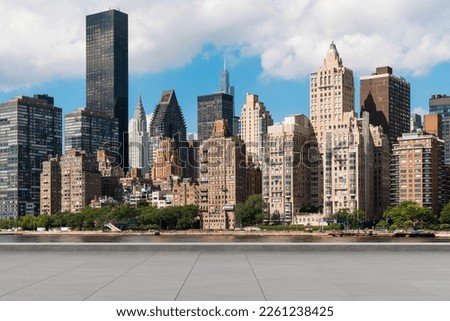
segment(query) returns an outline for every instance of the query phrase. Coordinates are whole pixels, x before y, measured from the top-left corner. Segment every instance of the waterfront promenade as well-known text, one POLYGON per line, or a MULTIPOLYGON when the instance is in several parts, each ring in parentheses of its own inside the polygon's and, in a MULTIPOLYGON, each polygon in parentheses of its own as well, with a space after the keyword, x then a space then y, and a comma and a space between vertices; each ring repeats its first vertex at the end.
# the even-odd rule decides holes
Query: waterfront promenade
POLYGON ((450 243, 230 243, 0 243, 0 300, 169 300, 292 300, 450 300, 450 243))

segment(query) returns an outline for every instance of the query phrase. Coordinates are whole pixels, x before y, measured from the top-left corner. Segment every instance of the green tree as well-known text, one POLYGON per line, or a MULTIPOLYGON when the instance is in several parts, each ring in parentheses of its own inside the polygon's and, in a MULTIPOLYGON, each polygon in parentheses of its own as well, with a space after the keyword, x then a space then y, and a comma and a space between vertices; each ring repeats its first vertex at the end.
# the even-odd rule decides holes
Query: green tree
POLYGON ((447 203, 441 211, 440 214, 439 222, 442 224, 450 224, 450 202, 448 203, 447 203))
POLYGON ((246 201, 237 205, 235 215, 236 225, 241 226, 249 226, 254 225, 261 224, 263 220, 263 211, 266 205, 262 198, 262 195, 256 194, 248 197, 246 201))
POLYGON ((391 229, 402 228, 425 228, 436 222, 436 220, 433 214, 429 209, 425 208, 414 202, 409 201, 405 201, 398 205, 393 207, 388 208, 384 213, 384 218, 389 225, 391 229))

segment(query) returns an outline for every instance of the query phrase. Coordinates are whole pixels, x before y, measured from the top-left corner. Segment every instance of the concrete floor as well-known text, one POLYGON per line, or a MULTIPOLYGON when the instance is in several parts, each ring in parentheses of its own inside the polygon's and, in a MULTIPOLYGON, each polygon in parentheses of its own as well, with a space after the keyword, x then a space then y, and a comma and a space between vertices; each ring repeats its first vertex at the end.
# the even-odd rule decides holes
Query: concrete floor
POLYGON ((199 300, 205 301, 250 300, 328 301, 353 300, 450 300, 450 246, 433 250, 392 249, 380 247, 354 251, 344 250, 342 246, 337 250, 284 251, 280 243, 279 250, 261 251, 254 248, 227 250, 226 246, 220 251, 212 251, 200 246, 197 250, 178 250, 166 251, 153 247, 134 251, 97 247, 91 250, 63 249, 53 250, 22 247, 18 252, 0 245, 0 300, 14 301, 19 300, 71 300, 75 301, 88 300, 116 301, 199 300))

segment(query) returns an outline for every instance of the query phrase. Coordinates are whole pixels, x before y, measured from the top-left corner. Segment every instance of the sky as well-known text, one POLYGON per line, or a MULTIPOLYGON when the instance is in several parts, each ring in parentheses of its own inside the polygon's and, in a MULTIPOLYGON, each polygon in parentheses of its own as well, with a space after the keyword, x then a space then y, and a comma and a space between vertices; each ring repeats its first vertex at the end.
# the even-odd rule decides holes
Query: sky
POLYGON ((55 105, 62 107, 65 114, 85 105, 85 16, 113 8, 129 14, 129 113, 131 119, 140 92, 146 113, 150 114, 158 103, 162 90, 174 89, 184 114, 189 132, 196 132, 196 96, 213 93, 218 90, 225 55, 231 84, 235 86, 235 112, 239 115, 247 93, 257 94, 272 114, 275 121, 282 121, 284 116, 300 113, 309 116, 309 74, 320 68, 330 44, 334 40, 345 66, 353 70, 356 90, 355 109, 359 113, 359 78, 374 73, 376 67, 390 65, 394 70, 394 74, 406 78, 411 84, 411 110, 422 114, 428 112, 428 100, 433 93, 450 94, 450 6, 446 0, 411 1, 405 0, 248 0, 242 1, 220 0, 61 0, 57 1, 29 0, 0 0, 0 103, 20 95, 47 94, 55 97, 55 105))

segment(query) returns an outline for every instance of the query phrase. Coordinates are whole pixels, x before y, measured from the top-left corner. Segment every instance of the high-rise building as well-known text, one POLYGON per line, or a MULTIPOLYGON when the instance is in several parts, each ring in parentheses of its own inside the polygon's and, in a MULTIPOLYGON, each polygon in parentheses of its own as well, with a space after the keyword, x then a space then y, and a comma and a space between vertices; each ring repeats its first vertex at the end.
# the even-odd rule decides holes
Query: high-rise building
POLYGON ((120 179, 124 177, 125 175, 124 171, 119 162, 116 161, 114 155, 110 155, 112 154, 106 150, 98 150, 97 153, 98 170, 101 175, 101 183, 102 187, 101 194, 102 197, 112 198, 115 200, 119 201, 123 199, 123 192, 122 188, 120 184, 120 179))
POLYGON ((74 149, 67 152, 62 156, 60 161, 61 181, 61 211, 74 213, 79 212, 88 205, 96 197, 101 196, 102 190, 101 174, 99 173, 97 159, 96 155, 88 155, 83 151, 74 149))
POLYGON ((40 175, 42 163, 52 157, 62 154, 62 109, 54 105, 54 99, 46 95, 36 95, 32 97, 21 96, 4 103, 0 103, 0 218, 17 218, 26 214, 35 215, 40 213, 40 175))
POLYGON ((446 95, 436 94, 438 95, 432 95, 429 101, 429 110, 430 114, 438 114, 442 116, 440 126, 442 134, 442 138, 445 143, 445 163, 450 166, 450 97, 446 95))
POLYGON ((422 115, 414 113, 411 113, 410 116, 410 132, 414 132, 419 130, 422 129, 423 125, 422 124, 422 115))
POLYGON ((404 78, 398 77, 393 75, 393 71, 391 67, 378 67, 373 75, 369 76, 361 77, 360 82, 360 100, 361 112, 368 111, 371 125, 382 126, 384 134, 387 134, 391 147, 403 133, 410 133, 410 84, 404 78))
POLYGON ((389 198, 390 196, 390 158, 389 141, 386 134, 384 134, 381 126, 370 126, 370 132, 373 148, 373 163, 371 164, 373 167, 373 188, 365 192, 373 195, 373 212, 368 214, 366 217, 367 222, 377 222, 381 219, 384 212, 390 204, 389 198))
POLYGON ((183 173, 183 169, 181 165, 177 150, 175 147, 175 143, 174 139, 168 138, 161 138, 159 141, 159 146, 156 152, 156 156, 152 168, 152 180, 154 181, 161 180, 159 181, 170 180, 174 176, 181 177, 183 173))
POLYGON ((40 214, 45 214, 50 215, 59 212, 61 209, 61 172, 59 164, 60 160, 60 156, 58 154, 57 156, 48 160, 42 163, 42 170, 40 176, 40 214))
POLYGON ((118 119, 118 136, 120 144, 120 153, 122 157, 122 164, 124 168, 128 168, 128 56, 128 15, 116 10, 109 10, 107 11, 86 16, 86 108, 105 112, 110 117, 118 119))
POLYGON ((43 163, 43 169, 41 175, 41 197, 42 203, 41 214, 46 214, 51 215, 60 212, 70 212, 74 213, 79 212, 91 202, 96 197, 101 196, 102 190, 101 175, 98 170, 98 165, 95 155, 87 155, 85 151, 81 151, 73 149, 64 154, 62 157, 53 158, 43 163))
POLYGON ((233 96, 225 93, 216 93, 208 95, 198 96, 197 101, 197 123, 198 139, 201 141, 210 138, 213 132, 214 124, 216 120, 225 119, 227 122, 227 130, 231 135, 233 132, 234 100, 233 96))
POLYGON ((220 229, 218 230, 233 229, 240 223, 235 221, 235 207, 239 202, 244 202, 247 196, 245 184, 246 180, 245 149, 242 145, 242 141, 235 136, 231 136, 228 130, 226 120, 217 120, 211 137, 203 141, 200 150, 200 196, 201 200, 200 207, 202 214, 203 229, 220 229))
POLYGON ((310 151, 311 155, 316 155, 309 158, 312 163, 311 170, 311 197, 312 205, 321 208, 323 205, 323 198, 324 190, 322 158, 324 154, 324 145, 325 133, 344 126, 344 113, 354 111, 354 89, 353 72, 350 68, 345 67, 334 42, 332 42, 327 53, 322 65, 317 72, 312 72, 310 76, 310 118, 314 133, 314 139, 317 145, 315 148, 311 142, 310 151), (316 162, 312 159, 317 157, 316 162))
POLYGON ((247 94, 246 99, 246 103, 243 105, 241 113, 240 122, 241 126, 240 135, 246 146, 246 152, 249 162, 253 162, 258 164, 262 164, 263 156, 264 138, 267 132, 269 126, 273 124, 272 116, 265 106, 264 103, 259 101, 259 96, 252 94, 247 94))
POLYGON ((175 147, 178 152, 182 166, 186 166, 188 155, 188 147, 185 120, 180 106, 177 100, 176 95, 174 90, 166 90, 162 92, 160 100, 153 113, 149 128, 149 137, 150 141, 149 148, 149 163, 151 168, 156 158, 156 152, 159 147, 159 142, 161 138, 169 138, 174 139, 175 147))
POLYGON ((116 153, 117 162, 122 163, 121 154, 119 154, 120 148, 118 144, 118 120, 114 118, 102 111, 90 110, 81 108, 64 116, 65 120, 64 136, 65 144, 64 150, 67 152, 72 149, 84 150, 89 155, 96 155, 97 151, 101 149, 106 149, 116 153))
POLYGON ((444 161, 444 142, 434 135, 430 135, 425 133, 407 133, 398 139, 398 143, 394 144, 391 159, 391 205, 395 206, 404 201, 412 201, 433 211, 436 216, 438 216, 443 206, 448 202, 446 186, 444 182, 446 181, 446 169, 444 161))
POLYGON ((229 73, 227 69, 226 62, 226 57, 224 60, 224 68, 221 74, 220 85, 220 92, 230 95, 234 97, 235 91, 235 90, 234 86, 231 86, 230 83, 230 78, 229 73))
MULTIPOLYGON (((347 209, 351 211, 360 210, 364 211, 366 220, 373 220, 380 215, 380 209, 374 210, 374 205, 384 202, 381 198, 390 189, 385 180, 374 186, 374 175, 380 176, 389 166, 385 146, 387 141, 382 138, 383 130, 369 124, 369 114, 363 111, 359 119, 354 111, 354 95, 353 72, 344 66, 334 43, 332 43, 321 67, 318 72, 311 73, 310 86, 310 99, 311 121, 318 148, 308 147, 312 152, 308 159, 311 163, 311 205, 318 207, 322 205, 324 215, 330 216, 341 210, 347 209), (374 150, 378 151, 381 155, 375 155, 374 150), (319 162, 317 161, 318 151, 320 152, 319 162), (378 168, 373 168, 376 161, 378 168), (375 187, 377 192, 373 193, 375 187)), ((409 109, 408 111, 408 127, 409 125, 409 109)))
POLYGON ((264 200, 267 205, 266 211, 264 217, 265 223, 277 223, 290 224, 294 215, 298 214, 302 207, 310 206, 311 202, 310 183, 310 168, 303 161, 307 156, 308 150, 304 148, 306 144, 310 139, 312 131, 309 120, 305 115, 293 115, 285 118, 283 123, 278 123, 268 127, 268 131, 265 136, 264 149, 264 161, 262 165, 263 184, 262 193, 264 200))
POLYGON ((373 177, 374 173, 373 169, 373 149, 368 114, 363 112, 363 118, 357 118, 355 113, 344 113, 344 120, 336 124, 336 129, 326 131, 324 144, 325 144, 323 175, 324 179, 324 214, 328 216, 332 215, 341 210, 347 209, 351 212, 357 210, 361 210, 365 212, 366 217, 373 217, 373 177))
POLYGON ((140 168, 142 173, 145 175, 149 170, 149 163, 148 159, 149 153, 148 141, 147 120, 144 108, 142 102, 141 98, 139 95, 138 103, 135 110, 134 116, 130 123, 129 144, 129 163, 131 168, 140 168))

